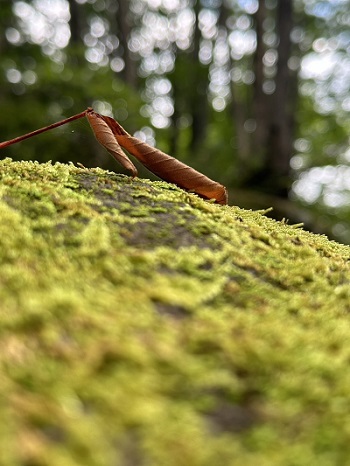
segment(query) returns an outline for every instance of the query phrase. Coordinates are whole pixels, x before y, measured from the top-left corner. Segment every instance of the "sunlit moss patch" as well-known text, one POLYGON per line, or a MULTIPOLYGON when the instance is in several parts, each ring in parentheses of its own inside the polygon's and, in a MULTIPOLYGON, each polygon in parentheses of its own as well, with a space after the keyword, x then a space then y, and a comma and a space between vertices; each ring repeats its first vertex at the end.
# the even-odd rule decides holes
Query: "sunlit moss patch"
POLYGON ((4 465, 132 465, 173 466, 252 465, 347 465, 350 440, 349 403, 350 313, 350 248, 265 217, 262 213, 209 203, 168 183, 134 179, 97 169, 89 170, 71 165, 5 161, 0 162, 0 327, 1 337, 0 410, 0 463, 4 465))

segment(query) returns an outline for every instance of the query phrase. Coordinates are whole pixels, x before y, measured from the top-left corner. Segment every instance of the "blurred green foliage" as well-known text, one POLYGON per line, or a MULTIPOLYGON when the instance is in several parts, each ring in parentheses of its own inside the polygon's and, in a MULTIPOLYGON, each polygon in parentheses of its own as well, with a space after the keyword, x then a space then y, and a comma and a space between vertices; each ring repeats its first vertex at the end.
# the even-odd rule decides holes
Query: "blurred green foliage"
MULTIPOLYGON (((27 70, 31 64, 38 78, 34 84, 29 87, 22 83, 12 84, 5 80, 2 72, 1 93, 1 113, 7 117, 0 120, 0 140, 6 140, 34 130, 75 114, 94 104, 102 108, 109 104, 115 109, 115 116, 122 122, 127 121, 127 128, 131 131, 143 126, 147 121, 139 115, 139 109, 142 104, 142 99, 109 69, 97 69, 93 71, 84 63, 77 65, 69 64, 62 67, 41 54, 37 47, 29 46, 23 50, 11 49, 9 56, 3 59, 0 65, 4 71, 8 68, 10 60, 15 62, 18 71, 27 70)), ((16 159, 45 161, 49 160, 66 162, 68 161, 79 162, 87 166, 99 166, 113 169, 115 165, 108 154, 95 142, 87 121, 78 120, 74 122, 16 145, 4 149, 3 157, 7 156, 16 159)))

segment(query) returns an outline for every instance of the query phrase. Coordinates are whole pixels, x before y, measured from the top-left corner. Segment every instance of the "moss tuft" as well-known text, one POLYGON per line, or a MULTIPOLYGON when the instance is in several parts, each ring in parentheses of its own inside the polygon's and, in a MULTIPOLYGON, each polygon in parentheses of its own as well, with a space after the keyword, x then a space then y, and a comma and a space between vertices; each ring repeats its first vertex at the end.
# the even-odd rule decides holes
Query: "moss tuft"
POLYGON ((69 165, 5 160, 0 162, 0 277, 1 389, 0 458, 1 465, 71 466, 130 465, 176 466, 251 465, 331 466, 347 464, 350 453, 349 393, 349 314, 350 248, 265 217, 262 213, 209 203, 168 183, 134 179, 97 169, 89 170, 69 165))

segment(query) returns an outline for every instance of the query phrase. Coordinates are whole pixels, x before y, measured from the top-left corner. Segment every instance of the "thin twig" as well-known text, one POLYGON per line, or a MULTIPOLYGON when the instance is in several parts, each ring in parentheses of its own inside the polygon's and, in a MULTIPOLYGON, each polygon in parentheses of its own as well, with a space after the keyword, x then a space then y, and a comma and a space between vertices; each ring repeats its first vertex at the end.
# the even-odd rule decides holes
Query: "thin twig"
POLYGON ((80 113, 75 115, 56 123, 54 123, 48 126, 38 129, 34 131, 7 141, 0 143, 0 149, 19 142, 26 139, 37 135, 44 132, 55 128, 65 124, 83 117, 85 117, 87 112, 91 111, 90 107, 88 109, 80 113))

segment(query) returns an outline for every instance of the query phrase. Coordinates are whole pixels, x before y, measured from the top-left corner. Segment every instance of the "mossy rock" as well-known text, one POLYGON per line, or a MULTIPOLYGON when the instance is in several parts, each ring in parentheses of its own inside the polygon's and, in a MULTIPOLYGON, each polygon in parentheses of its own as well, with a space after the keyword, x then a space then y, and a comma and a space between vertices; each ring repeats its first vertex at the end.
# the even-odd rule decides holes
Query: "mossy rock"
POLYGON ((71 165, 5 161, 0 162, 0 261, 0 324, 1 336, 0 409, 0 464, 35 466, 226 466, 299 465, 332 466, 349 464, 350 452, 350 344, 350 248, 292 226, 266 218, 260 213, 210 203, 166 183, 135 179, 97 169, 88 170, 71 165))

